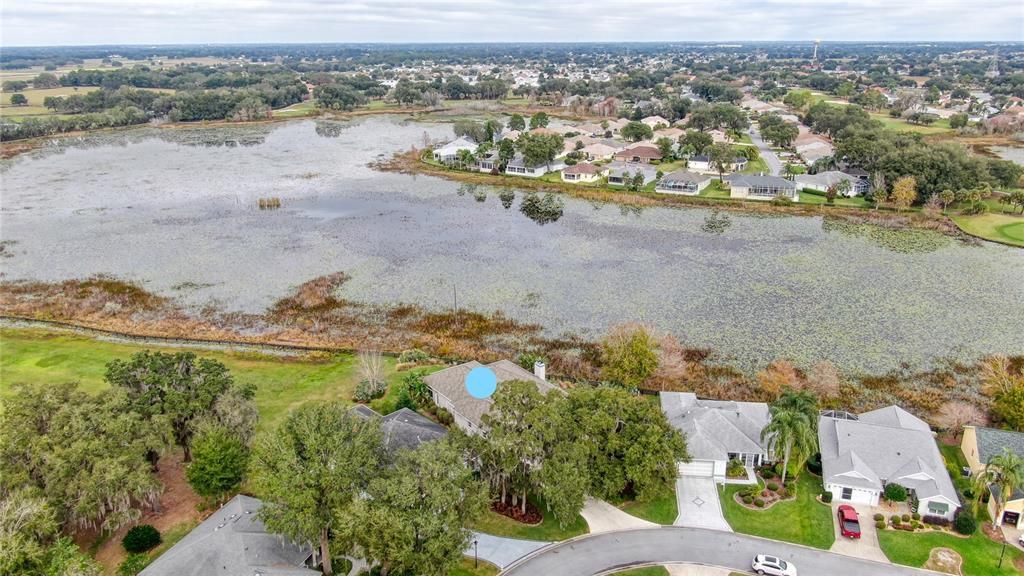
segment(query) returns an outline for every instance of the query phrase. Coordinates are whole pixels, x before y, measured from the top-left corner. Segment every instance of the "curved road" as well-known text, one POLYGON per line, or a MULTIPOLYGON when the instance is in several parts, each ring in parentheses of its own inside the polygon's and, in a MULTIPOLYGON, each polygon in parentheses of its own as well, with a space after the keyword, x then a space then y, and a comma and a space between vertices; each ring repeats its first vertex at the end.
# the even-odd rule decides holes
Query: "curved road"
POLYGON ((935 576, 934 572, 887 564, 834 554, 829 552, 755 537, 697 528, 660 527, 612 532, 586 536, 551 545, 512 564, 502 572, 502 576, 533 576, 538 575, 591 576, 616 568, 623 568, 644 563, 671 563, 686 562, 720 566, 748 572, 753 556, 760 553, 774 555, 793 562, 803 576, 935 576))
POLYGON ((780 175, 782 171, 782 164, 777 154, 772 149, 768 143, 763 140, 759 131, 756 127, 752 127, 749 133, 752 143, 759 148, 760 157, 764 159, 771 175, 780 175))

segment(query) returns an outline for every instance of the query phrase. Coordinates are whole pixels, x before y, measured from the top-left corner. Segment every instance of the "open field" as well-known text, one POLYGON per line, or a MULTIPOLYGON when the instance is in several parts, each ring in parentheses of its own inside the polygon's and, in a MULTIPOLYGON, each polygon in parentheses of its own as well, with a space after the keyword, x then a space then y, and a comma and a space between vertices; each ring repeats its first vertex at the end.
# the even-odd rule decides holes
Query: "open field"
POLYGON ((1024 216, 992 213, 976 215, 954 215, 950 217, 959 228, 968 234, 988 240, 1014 246, 1024 247, 1024 216))
MULTIPOLYGON (((73 64, 61 66, 54 70, 46 71, 42 65, 24 69, 18 69, 0 70, 0 81, 15 80, 31 81, 39 74, 45 72, 53 73, 59 77, 70 71, 81 69, 90 70, 115 70, 119 67, 103 63, 102 59, 92 58, 83 60, 81 64, 73 64)), ((116 58, 123 64, 120 68, 128 68, 138 65, 143 65, 160 68, 171 68, 185 64, 215 65, 229 62, 229 60, 215 57, 190 57, 186 58, 176 59, 163 58, 151 60, 137 60, 116 58)))
POLYGON ((870 114, 872 118, 879 121, 887 128, 894 130, 915 132, 927 135, 943 134, 952 132, 948 119, 939 119, 931 125, 918 125, 909 123, 904 120, 890 117, 888 113, 872 112, 870 114))
MULTIPOLYGON (((21 92, 28 100, 28 105, 22 106, 15 106, 10 103, 11 93, 4 92, 0 101, 0 117, 16 117, 46 115, 53 115, 54 113, 43 105, 45 98, 50 97, 64 97, 76 94, 84 94, 100 89, 97 87, 58 87, 60 88, 37 89, 28 89, 21 92)), ((157 92, 166 93, 173 93, 176 91, 169 89, 145 89, 157 92)))
MULTIPOLYGON (((198 355, 220 361, 228 367, 237 382, 254 384, 257 389, 255 398, 260 415, 260 427, 265 430, 279 423, 290 410, 306 402, 320 400, 338 400, 351 403, 351 394, 360 378, 357 359, 350 354, 283 357, 246 353, 192 350, 198 355)), ((115 359, 126 359, 133 353, 148 349, 172 352, 178 349, 109 342, 69 333, 30 329, 2 328, 0 332, 0 397, 10 393, 11 385, 17 383, 52 384, 77 380, 85 391, 95 392, 108 387, 103 380, 106 364, 115 359)), ((402 375, 394 371, 394 358, 384 358, 389 383, 397 383, 402 375)))
POLYGON ((307 116, 313 116, 319 114, 319 111, 315 105, 314 101, 311 99, 272 111, 273 118, 295 118, 307 116))

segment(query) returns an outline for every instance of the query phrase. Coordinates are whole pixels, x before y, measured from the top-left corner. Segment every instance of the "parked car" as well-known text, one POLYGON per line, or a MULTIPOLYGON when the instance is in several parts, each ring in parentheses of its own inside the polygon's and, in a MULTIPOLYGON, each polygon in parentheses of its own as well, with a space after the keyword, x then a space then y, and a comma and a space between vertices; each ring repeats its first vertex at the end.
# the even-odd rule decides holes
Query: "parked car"
POLYGON ((862 536, 857 513, 853 506, 845 505, 839 505, 837 514, 841 533, 843 537, 858 539, 862 536))
POLYGON ((1023 548, 1024 546, 1024 533, 1023 533, 1019 536, 1018 541, 1018 542, 1023 548))
POLYGON ((797 576, 797 570, 794 564, 785 561, 779 558, 767 555, 760 554, 755 556, 752 562, 752 570, 760 575, 783 576, 797 576))

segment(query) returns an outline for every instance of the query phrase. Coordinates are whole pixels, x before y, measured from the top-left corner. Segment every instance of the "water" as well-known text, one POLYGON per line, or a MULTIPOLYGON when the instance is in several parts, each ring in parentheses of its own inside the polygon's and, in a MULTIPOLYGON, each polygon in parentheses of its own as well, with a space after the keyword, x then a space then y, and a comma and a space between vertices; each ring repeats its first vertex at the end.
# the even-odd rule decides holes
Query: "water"
POLYGON ((450 137, 450 127, 379 117, 347 123, 302 121, 262 126, 173 130, 143 129, 68 140, 1 164, 0 236, 11 256, 0 260, 4 278, 55 281, 102 273, 129 279, 195 308, 212 305, 225 310, 259 312, 306 280, 340 270, 353 276, 342 296, 369 302, 408 302, 436 308, 451 307, 455 288, 460 306, 484 311, 501 310, 525 321, 542 323, 552 335, 570 331, 594 337, 616 322, 639 320, 676 334, 689 344, 712 347, 729 360, 749 369, 783 356, 803 364, 826 358, 849 370, 884 371, 905 361, 921 366, 940 356, 972 357, 993 352, 1024 354, 1024 251, 995 245, 969 246, 935 234, 835 225, 818 218, 717 214, 705 209, 650 208, 639 211, 563 197, 563 215, 543 226, 521 213, 524 192, 464 185, 436 178, 376 172, 366 164, 429 138, 450 137), (281 197, 282 209, 261 211, 255 207, 260 197, 281 197))

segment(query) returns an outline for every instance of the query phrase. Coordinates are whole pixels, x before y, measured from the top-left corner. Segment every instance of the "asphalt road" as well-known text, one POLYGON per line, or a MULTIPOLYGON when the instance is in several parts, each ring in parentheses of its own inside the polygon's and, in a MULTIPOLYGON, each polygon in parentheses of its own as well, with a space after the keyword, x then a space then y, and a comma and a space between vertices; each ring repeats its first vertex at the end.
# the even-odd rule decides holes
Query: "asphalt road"
POLYGON ((750 132, 751 141, 758 147, 760 153, 760 157, 763 158, 769 170, 771 175, 780 175, 782 170, 782 164, 776 153, 771 149, 770 145, 763 140, 757 128, 753 128, 750 132))
POLYGON ((552 545, 527 558, 514 563, 502 572, 502 576, 552 575, 567 576, 590 576, 614 569, 645 563, 687 562, 721 566, 732 569, 748 571, 753 557, 759 553, 773 555, 795 563, 801 576, 935 576, 932 572, 833 554, 829 552, 749 536, 704 529, 679 527, 660 527, 597 534, 552 545))

